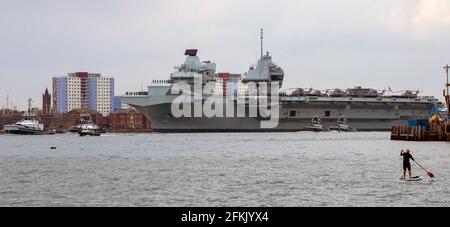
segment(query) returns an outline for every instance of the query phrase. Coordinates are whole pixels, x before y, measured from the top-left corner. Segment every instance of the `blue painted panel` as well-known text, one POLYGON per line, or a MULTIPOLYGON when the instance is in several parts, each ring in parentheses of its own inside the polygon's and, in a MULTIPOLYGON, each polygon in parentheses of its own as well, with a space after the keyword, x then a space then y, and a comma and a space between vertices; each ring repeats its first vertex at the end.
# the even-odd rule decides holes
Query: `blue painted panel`
POLYGON ((88 108, 92 110, 97 110, 97 79, 95 78, 88 78, 88 108))
POLYGON ((56 89, 57 93, 56 96, 57 112, 60 113, 64 113, 68 112, 68 85, 67 78, 65 77, 59 77, 61 78, 56 78, 56 89))

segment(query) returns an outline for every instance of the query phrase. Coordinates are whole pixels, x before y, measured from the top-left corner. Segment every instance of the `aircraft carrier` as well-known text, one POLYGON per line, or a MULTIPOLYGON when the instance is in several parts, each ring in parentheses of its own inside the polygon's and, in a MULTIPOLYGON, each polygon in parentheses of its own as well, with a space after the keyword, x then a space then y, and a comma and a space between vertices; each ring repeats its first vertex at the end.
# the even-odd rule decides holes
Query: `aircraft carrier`
POLYGON ((152 127, 155 132, 273 132, 303 131, 307 129, 313 117, 319 117, 325 127, 334 127, 338 118, 344 117, 352 128, 359 131, 388 131, 395 125, 406 125, 410 119, 428 119, 430 111, 440 102, 433 96, 418 96, 419 92, 409 91, 404 91, 399 94, 389 91, 381 91, 369 88, 357 87, 345 89, 331 89, 324 91, 298 88, 280 91, 278 100, 279 108, 279 121, 276 127, 270 128, 262 127, 261 123, 269 119, 261 117, 259 113, 255 116, 238 117, 237 110, 232 116, 222 117, 191 116, 175 117, 172 110, 172 103, 181 95, 172 93, 172 87, 178 82, 185 82, 194 88, 194 81, 200 78, 203 85, 209 82, 217 84, 209 95, 202 95, 199 102, 203 103, 212 96, 221 97, 232 97, 234 109, 243 108, 248 112, 252 107, 249 98, 247 83, 256 82, 278 83, 282 87, 285 74, 283 69, 273 62, 269 53, 262 55, 256 65, 249 68, 248 72, 243 75, 224 73, 216 73, 216 64, 210 61, 201 61, 195 49, 190 49, 185 52, 186 58, 185 63, 176 67, 169 80, 160 80, 154 81, 148 86, 147 91, 127 92, 122 98, 123 102, 137 109, 151 120, 152 127), (240 99, 248 100, 243 102, 236 101, 240 99))

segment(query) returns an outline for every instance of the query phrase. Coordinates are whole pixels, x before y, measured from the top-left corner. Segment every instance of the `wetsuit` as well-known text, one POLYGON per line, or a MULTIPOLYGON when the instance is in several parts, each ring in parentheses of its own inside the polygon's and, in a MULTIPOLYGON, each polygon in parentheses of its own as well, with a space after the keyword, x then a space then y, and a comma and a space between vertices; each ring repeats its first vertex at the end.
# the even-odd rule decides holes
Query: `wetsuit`
POLYGON ((415 161, 413 157, 410 153, 401 153, 401 156, 403 156, 403 168, 406 172, 406 170, 411 170, 411 168, 410 159, 414 161, 415 161))

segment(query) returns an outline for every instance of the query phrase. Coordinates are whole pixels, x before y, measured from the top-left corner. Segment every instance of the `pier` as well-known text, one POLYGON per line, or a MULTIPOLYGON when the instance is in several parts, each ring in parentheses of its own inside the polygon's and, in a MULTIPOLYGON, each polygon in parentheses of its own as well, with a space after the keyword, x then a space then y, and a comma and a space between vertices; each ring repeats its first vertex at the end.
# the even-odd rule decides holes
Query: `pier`
POLYGON ((393 126, 391 132, 391 140, 416 141, 450 141, 450 92, 449 73, 450 65, 444 66, 446 74, 446 81, 445 85, 444 94, 446 105, 446 110, 444 111, 434 110, 430 115, 429 119, 421 120, 411 120, 407 126, 393 126))
POLYGON ((450 132, 445 130, 450 128, 450 126, 444 127, 438 127, 427 130, 425 126, 393 126, 391 133, 391 140, 414 141, 450 141, 450 132))

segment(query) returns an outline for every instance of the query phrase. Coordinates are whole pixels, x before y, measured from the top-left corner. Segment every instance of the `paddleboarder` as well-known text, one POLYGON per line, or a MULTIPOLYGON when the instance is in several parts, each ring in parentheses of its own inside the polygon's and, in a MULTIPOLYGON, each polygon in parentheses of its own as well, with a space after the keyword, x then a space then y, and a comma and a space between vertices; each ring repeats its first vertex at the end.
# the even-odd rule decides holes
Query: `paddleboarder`
POLYGON ((407 178, 406 177, 406 173, 408 170, 408 176, 409 176, 408 180, 412 178, 411 168, 410 159, 414 161, 415 161, 412 155, 411 154, 409 149, 405 150, 407 151, 401 150, 401 151, 400 155, 403 156, 403 171, 404 169, 403 175, 403 179, 407 179, 407 178))

